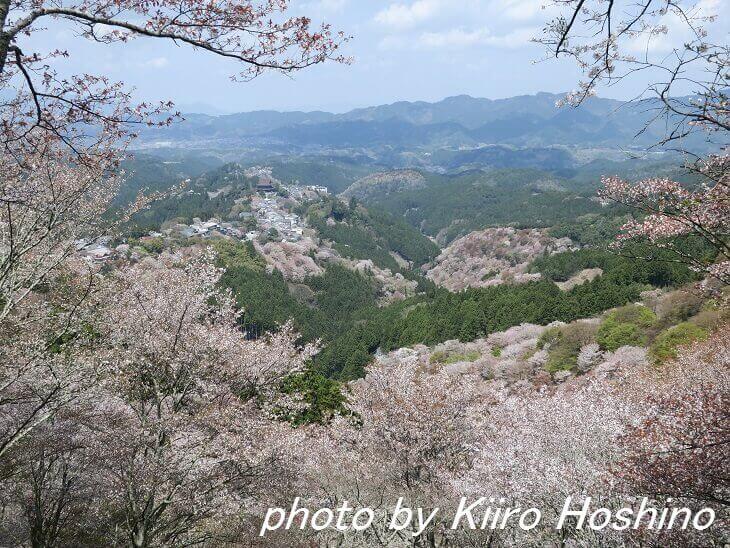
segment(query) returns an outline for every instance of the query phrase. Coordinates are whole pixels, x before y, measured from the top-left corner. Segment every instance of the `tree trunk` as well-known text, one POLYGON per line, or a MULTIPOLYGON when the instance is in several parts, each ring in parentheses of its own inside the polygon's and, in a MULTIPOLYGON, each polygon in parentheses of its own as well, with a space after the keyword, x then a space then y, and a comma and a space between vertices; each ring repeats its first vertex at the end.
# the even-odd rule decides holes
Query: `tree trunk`
POLYGON ((137 548, 143 548, 147 545, 145 525, 142 522, 135 527, 135 529, 132 534, 131 541, 132 547, 137 548))
POLYGON ((11 0, 0 0, 0 76, 4 71, 4 69, 8 51, 10 44, 10 35, 5 30, 6 21, 8 16, 11 0))

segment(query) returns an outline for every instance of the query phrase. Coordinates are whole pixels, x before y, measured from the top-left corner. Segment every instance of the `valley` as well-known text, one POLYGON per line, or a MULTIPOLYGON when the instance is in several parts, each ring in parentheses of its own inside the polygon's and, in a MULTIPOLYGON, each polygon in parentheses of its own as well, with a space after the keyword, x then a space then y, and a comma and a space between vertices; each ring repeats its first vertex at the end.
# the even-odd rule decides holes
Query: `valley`
POLYGON ((354 2, 350 0, 0 0, 0 547, 259 548, 729 548, 730 532, 730 187, 729 4, 712 0, 508 0, 354 2))
MULTIPOLYGON (((329 391, 330 382, 359 378, 373 357, 415 345, 445 345, 450 340, 469 342, 529 323, 544 325, 593 317, 609 309, 638 301, 643 291, 671 291, 697 279, 685 266, 659 261, 635 264, 608 251, 607 246, 630 216, 629 210, 595 197, 594 166, 590 162, 563 172, 519 167, 466 169, 443 174, 421 169, 380 169, 371 161, 359 162, 355 156, 346 164, 295 156, 266 163, 230 162, 188 179, 184 185, 136 216, 127 229, 135 238, 119 242, 128 259, 141 260, 147 253, 176 255, 212 245, 224 270, 222 283, 232 290, 242 311, 242 324, 249 337, 257 338, 291 320, 303 342, 319 341, 321 349, 311 362, 312 372, 329 391)), ((656 159, 626 159, 613 162, 620 172, 640 173, 657 167, 656 159)), ((555 381, 567 373, 582 374, 574 366, 546 371, 544 364, 536 367, 555 381)), ((155 162, 148 150, 142 157, 155 162)), ((676 171, 668 161, 664 169, 676 171)), ((469 347, 458 354, 471 355, 469 347)))

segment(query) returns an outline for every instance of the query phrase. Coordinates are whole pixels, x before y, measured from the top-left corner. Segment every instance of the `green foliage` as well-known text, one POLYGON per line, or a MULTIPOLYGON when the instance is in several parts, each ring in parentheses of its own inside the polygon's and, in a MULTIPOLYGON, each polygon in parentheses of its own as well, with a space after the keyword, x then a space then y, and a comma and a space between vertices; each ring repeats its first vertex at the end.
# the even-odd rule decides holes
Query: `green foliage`
POLYGON ((649 353, 655 363, 660 363, 677 357, 678 347, 688 345, 696 341, 706 340, 709 334, 708 330, 690 322, 683 322, 666 330, 659 334, 650 348, 649 353))
POLYGON ((602 323, 605 325, 612 322, 617 323, 627 323, 634 324, 641 328, 648 328, 652 326, 657 319, 655 314, 648 308, 642 305, 629 305, 617 309, 608 314, 607 319, 602 323))
POLYGON ((290 319, 301 334, 304 341, 323 339, 326 343, 344 331, 353 327, 358 316, 363 311, 377 306, 375 288, 370 280, 358 273, 338 265, 329 265, 323 275, 308 277, 303 284, 313 295, 311 302, 302 303, 278 270, 268 273, 265 262, 250 242, 243 243, 221 240, 214 243, 218 256, 218 264, 225 268, 221 283, 231 289, 242 312, 241 323, 250 337, 257 337, 266 332, 272 331, 290 319))
POLYGON ((449 355, 449 353, 445 351, 437 351, 433 353, 432 353, 429 359, 430 363, 443 363, 448 359, 449 355))
MULTIPOLYGON (((257 337, 291 319, 305 342, 321 339, 323 348, 313 361, 311 374, 296 387, 299 392, 309 394, 314 411, 293 421, 323 421, 327 411, 337 406, 332 379, 346 380, 361 377, 376 350, 386 351, 419 343, 433 345, 451 339, 467 341, 526 322, 544 325, 554 321, 570 322, 639 300, 640 293, 650 286, 676 286, 695 279, 694 273, 652 250, 661 260, 639 262, 603 251, 587 250, 541 258, 531 266, 548 279, 523 285, 503 285, 452 293, 438 288, 418 274, 415 268, 431 260, 440 250, 420 230, 433 234, 447 228, 447 239, 473 229, 491 225, 572 226, 577 215, 582 228, 596 227, 596 232, 580 241, 601 241, 617 224, 598 215, 600 208, 594 201, 545 182, 545 173, 529 170, 482 172, 448 177, 429 175, 427 188, 396 193, 366 209, 355 200, 347 203, 331 198, 302 206, 299 211, 344 257, 367 260, 418 281, 422 295, 378 309, 375 286, 369 276, 330 264, 323 275, 311 277, 300 284, 287 283, 278 271, 267 272, 266 264, 250 243, 216 242, 220 265, 225 267, 222 283, 231 288, 243 313, 241 323, 249 337, 257 337), (579 270, 596 267, 603 268, 604 275, 564 293, 551 280, 565 280, 579 270), (400 267, 394 253, 413 263, 414 271, 400 267)), ((170 219, 227 215, 235 199, 250 192, 248 181, 238 179, 237 170, 230 168, 192 183, 193 192, 165 200, 146 220, 153 223, 170 219), (234 189, 209 200, 207 191, 230 186, 234 189)), ((647 330, 660 328, 642 316, 617 311, 604 322, 605 347, 647 341, 647 330)), ((540 341, 542 346, 550 344, 548 369, 555 371, 574 367, 576 355, 588 335, 563 328, 540 341)), ((467 359, 471 356, 445 356, 443 361, 467 359)), ((636 247, 631 249, 640 257, 649 247, 636 247)))
MULTIPOLYGON (((203 174, 182 190, 152 203, 150 207, 134 215, 129 227, 130 232, 144 233, 150 230, 158 230, 163 222, 175 219, 186 224, 190 224, 195 216, 205 220, 212 217, 225 218, 234 207, 236 199, 251 195, 255 186, 255 181, 244 176, 242 168, 236 164, 226 164, 220 168, 203 174), (229 189, 210 199, 208 192, 215 192, 223 188, 229 189)), ((181 182, 177 180, 175 184, 181 182)))
POLYGON ((292 413, 286 414, 285 418, 295 425, 318 423, 325 424, 336 414, 347 414, 345 405, 346 399, 342 387, 338 382, 327 378, 311 369, 307 369, 301 373, 293 375, 286 379, 281 391, 286 394, 298 394, 306 405, 303 409, 292 413))
POLYGON ((568 237, 573 241, 583 246, 595 248, 601 248, 612 242, 619 233, 621 228, 628 220, 628 216, 609 217, 598 213, 591 213, 582 216, 574 220, 569 220, 561 223, 549 229, 549 234, 556 238, 568 237))
POLYGON ((290 294, 288 286, 280 272, 276 270, 270 274, 263 270, 257 268, 243 267, 226 268, 221 280, 223 285, 232 289, 238 308, 242 310, 241 319, 241 325, 250 337, 258 337, 266 332, 273 331, 290 319, 294 320, 295 325, 306 339, 310 339, 316 336, 315 330, 307 327, 313 324, 307 320, 311 313, 307 307, 299 302, 290 294))
POLYGON ((483 276, 482 275, 481 281, 485 281, 495 277, 496 276, 500 273, 500 271, 495 269, 487 271, 483 276))
POLYGON ((143 249, 149 253, 157 254, 161 253, 164 249, 164 240, 161 238, 147 238, 138 242, 143 249))
POLYGON ((541 183, 548 179, 556 179, 544 172, 530 169, 511 169, 486 172, 477 171, 451 176, 427 175, 427 186, 371 199, 367 202, 368 206, 379 206, 395 216, 403 216, 411 225, 421 228, 426 234, 435 235, 445 228, 447 241, 471 231, 491 226, 515 225, 528 227, 552 226, 560 222, 568 222, 581 215, 601 212, 601 206, 591 199, 589 195, 582 196, 574 192, 563 191, 558 187, 553 191, 541 183))
POLYGON ((308 217, 310 222, 317 230, 321 237, 332 241, 340 254, 353 259, 371 259, 378 266, 397 273, 401 268, 390 252, 398 254, 416 266, 420 266, 434 258, 439 252, 439 247, 402 219, 394 217, 386 212, 377 210, 367 210, 353 201, 348 205, 334 197, 323 204, 316 204, 310 208, 308 217), (336 221, 335 225, 328 225, 326 221, 328 217, 336 221))
POLYGON ((189 177, 196 177, 220 164, 220 160, 214 157, 188 150, 184 155, 176 158, 172 161, 162 158, 137 152, 123 160, 120 167, 124 170, 125 176, 118 193, 114 200, 115 204, 120 206, 132 203, 140 192, 144 193, 165 191, 189 177))
POLYGON ((236 300, 237 307, 241 310, 241 325, 249 337, 256 338, 267 332, 276 330, 279 326, 292 319, 305 340, 313 340, 317 338, 316 327, 318 322, 312 321, 313 311, 293 297, 285 280, 278 270, 268 273, 264 259, 256 251, 251 243, 222 241, 214 243, 218 256, 218 265, 225 269, 221 279, 222 285, 231 289, 236 300))
POLYGON ((261 235, 260 240, 264 243, 270 241, 280 241, 281 237, 277 229, 272 227, 266 233, 261 235))
POLYGON ((163 222, 175 219, 186 224, 192 223, 194 217, 205 219, 213 217, 224 217, 233 208, 235 196, 231 195, 219 196, 210 200, 205 192, 197 192, 192 194, 185 193, 181 195, 161 199, 155 202, 147 209, 140 212, 133 216, 130 230, 145 233, 151 230, 159 230, 163 222))
POLYGON ((538 272, 547 278, 554 281, 565 281, 575 274, 584 269, 591 268, 599 268, 604 269, 617 267, 621 263, 620 256, 603 251, 591 249, 582 249, 577 251, 546 255, 533 261, 530 267, 530 272, 538 272))
MULTIPOLYGON (((359 308, 373 306, 375 297, 373 288, 369 282, 356 273, 335 265, 330 266, 323 276, 312 277, 305 281, 315 293, 316 308, 312 309, 299 302, 293 295, 279 272, 267 273, 265 260, 256 251, 251 242, 240 243, 229 240, 216 240, 213 245, 217 253, 219 266, 226 268, 221 282, 233 290, 238 305, 243 311, 242 326, 250 337, 256 337, 267 331, 272 331, 287 320, 292 319, 305 340, 312 341, 319 338, 331 338, 340 329, 353 326, 350 315, 359 308)), ((309 369, 286 379, 282 391, 288 394, 298 394, 306 404, 304 408, 283 417, 296 425, 307 423, 325 423, 336 413, 344 413, 345 400, 340 384, 313 370, 309 369)))
POLYGON ((337 335, 341 330, 351 327, 354 316, 364 309, 376 306, 376 290, 371 281, 359 273, 339 265, 333 264, 327 267, 325 275, 307 278, 304 283, 314 290, 317 309, 326 319, 326 325, 321 326, 321 333, 328 339, 337 335))
POLYGON ((282 162, 274 161, 267 162, 273 167, 272 176, 286 183, 298 182, 304 185, 325 185, 332 193, 340 193, 356 180, 371 173, 373 169, 353 159, 338 157, 339 162, 328 158, 326 163, 319 161, 299 160, 282 162))
POLYGON ((491 356, 499 358, 500 357, 502 353, 502 349, 498 347, 494 347, 491 352, 491 356))
POLYGON ((588 323, 573 323, 556 329, 559 331, 554 334, 549 345, 548 354, 548 359, 545 365, 545 369, 552 373, 564 370, 570 370, 576 367, 577 363, 577 358, 583 346, 594 342, 596 335, 596 327, 588 323))
POLYGON ((456 353, 451 354, 445 351, 437 351, 432 354, 429 360, 431 364, 438 364, 447 365, 459 362, 472 362, 477 360, 481 356, 479 352, 475 351, 468 352, 464 354, 456 353))
POLYGON ((584 269, 593 268, 600 268, 616 277, 629 277, 636 281, 658 287, 671 286, 676 287, 698 279, 696 275, 687 266, 672 261, 671 252, 664 250, 650 250, 647 245, 636 244, 626 247, 624 252, 631 255, 642 256, 652 255, 654 260, 648 261, 639 260, 597 249, 585 249, 545 256, 537 259, 530 265, 530 271, 542 273, 546 278, 556 281, 565 281, 575 274, 584 269))
POLYGON ((65 351, 66 346, 82 339, 89 340, 95 340, 100 339, 101 335, 94 326, 85 321, 80 328, 69 330, 65 330, 60 333, 50 336, 45 349, 52 354, 59 354, 65 351))
POLYGON ((657 319, 656 315, 645 306, 637 305, 630 305, 618 309, 608 314, 601 324, 597 333, 596 340, 603 350, 614 351, 623 346, 646 346, 648 342, 648 329, 653 326, 657 319))
POLYGON ((561 337, 562 333, 560 327, 552 327, 545 330, 538 339, 536 346, 540 351, 547 346, 551 346, 561 337))
POLYGON ((601 348, 610 351, 614 351, 623 346, 645 346, 647 343, 647 336, 636 324, 615 324, 608 328, 604 327, 600 332, 598 337, 598 341, 601 348))
POLYGON ((386 351, 416 344, 434 345, 452 339, 469 340, 527 322, 544 325, 554 321, 571 322, 577 318, 593 316, 605 310, 637 300, 645 285, 633 282, 630 276, 623 275, 618 277, 604 276, 565 292, 550 282, 542 281, 519 285, 505 285, 466 290, 455 294, 441 289, 428 296, 420 296, 380 309, 370 311, 355 328, 343 333, 331 342, 315 359, 318 370, 326 375, 341 379, 350 379, 352 374, 361 373, 377 348, 386 351))
MULTIPOLYGON (((593 316, 605 310, 639 300, 640 292, 647 288, 645 272, 622 265, 616 269, 608 267, 603 276, 566 292, 560 291, 554 284, 544 281, 515 286, 500 286, 468 290, 455 294, 440 290, 428 298, 418 298, 381 311, 383 319, 375 318, 367 325, 370 329, 367 339, 344 337, 333 342, 334 347, 345 341, 363 348, 369 347, 371 352, 379 346, 385 350, 422 343, 431 345, 461 336, 465 325, 476 322, 472 333, 482 336, 527 322, 545 325, 556 320, 570 322, 578 318, 593 316), (475 321, 468 310, 475 310, 479 315, 475 321)), ((329 359, 328 369, 337 375, 338 366, 329 359)))
MULTIPOLYGON (((323 276, 308 278, 305 282, 312 294, 304 303, 278 273, 266 274, 262 261, 249 244, 240 257, 228 249, 224 262, 229 264, 223 282, 233 289, 239 304, 244 310, 243 325, 252 336, 273 329, 291 317, 305 340, 323 339, 323 350, 313 359, 316 371, 327 377, 345 380, 361 377, 377 348, 386 351, 415 344, 434 345, 453 338, 467 341, 526 322, 544 325, 554 321, 571 322, 578 318, 594 316, 606 310, 637 301, 647 286, 647 271, 642 268, 631 268, 628 260, 606 261, 604 276, 564 292, 550 281, 472 289, 457 293, 431 287, 428 293, 381 308, 376 307, 374 287, 367 277, 341 267, 330 266, 323 276)), ((604 346, 641 343, 648 327, 655 319, 650 311, 645 309, 632 315, 622 309, 611 316, 613 324, 632 323, 637 329, 622 327, 609 334, 607 325, 604 346)), ((556 354, 551 368, 573 367, 576 350, 572 347, 563 355, 556 354)), ((355 205, 355 213, 348 207, 344 215, 358 214, 359 206, 355 205)), ((548 341, 551 330, 542 338, 541 347, 548 341)))
POLYGON ((329 227, 323 219, 310 219, 310 223, 318 232, 321 237, 334 242, 333 246, 341 256, 357 260, 371 260, 379 267, 393 271, 397 271, 401 268, 389 253, 387 246, 375 239, 374 234, 365 227, 339 223, 329 227))
POLYGON ((430 261, 438 255, 440 251, 439 247, 404 220, 393 216, 381 210, 370 208, 369 213, 369 224, 378 235, 385 240, 390 250, 394 251, 416 266, 420 266, 430 261))
POLYGON ((217 254, 219 266, 223 266, 227 269, 236 269, 240 268, 261 271, 265 269, 266 265, 266 261, 256 251, 252 242, 238 242, 226 239, 218 239, 213 241, 213 247, 217 254))
POLYGON ((706 305, 706 300, 691 291, 679 290, 663 296, 660 300, 658 306, 658 313, 660 317, 660 323, 661 327, 668 327, 685 321, 699 313, 706 305))

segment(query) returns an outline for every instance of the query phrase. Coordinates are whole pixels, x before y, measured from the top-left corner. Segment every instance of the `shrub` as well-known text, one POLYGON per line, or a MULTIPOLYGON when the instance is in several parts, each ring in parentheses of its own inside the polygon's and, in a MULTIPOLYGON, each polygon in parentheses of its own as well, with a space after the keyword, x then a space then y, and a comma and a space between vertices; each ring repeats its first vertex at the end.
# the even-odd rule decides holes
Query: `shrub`
POLYGON ((557 342, 562 335, 561 328, 559 327, 551 327, 543 332, 539 338, 537 342, 537 349, 542 350, 543 348, 552 346, 556 342, 557 342))
POLYGON ((648 308, 642 305, 628 305, 616 309, 610 313, 608 315, 606 319, 619 323, 631 323, 643 328, 651 327, 657 319, 657 316, 648 308))
POLYGON ((458 361, 466 361, 471 362, 475 361, 481 357, 480 353, 476 351, 472 351, 465 354, 452 356, 458 358, 451 362, 446 363, 454 363, 458 361))
POLYGON ((608 351, 614 351, 623 346, 645 346, 647 343, 647 337, 637 325, 629 323, 620 323, 607 326, 602 325, 597 336, 597 340, 601 348, 608 351))
POLYGON ((623 346, 645 346, 648 342, 647 331, 657 320, 656 315, 646 307, 639 305, 629 305, 616 309, 607 315, 598 330, 596 339, 602 350, 614 351, 623 346))
POLYGON ((502 349, 499 347, 494 347, 491 352, 492 356, 496 357, 500 357, 502 353, 502 349))
POLYGON ((661 333, 652 345, 649 351, 650 355, 655 363, 661 363, 670 359, 676 359, 678 347, 690 344, 696 341, 701 341, 707 339, 709 331, 690 322, 683 322, 661 333))
POLYGON ((722 312, 719 310, 714 310, 708 309, 700 312, 691 318, 691 323, 696 325, 709 331, 712 331, 718 327, 724 320, 722 312))
POLYGON ((440 364, 447 365, 463 361, 470 362, 476 361, 481 355, 479 352, 475 351, 468 352, 464 354, 458 353, 450 354, 445 351, 437 351, 432 354, 429 360, 431 364, 440 364))
POLYGON ((702 297, 688 291, 679 290, 665 295, 660 299, 656 310, 664 325, 668 326, 677 324, 686 320, 700 312, 705 301, 702 297))
POLYGON ((548 357, 545 367, 549 372, 554 373, 558 371, 573 370, 578 364, 578 357, 583 347, 594 342, 596 333, 596 329, 595 325, 583 322, 577 322, 559 328, 561 334, 551 343, 548 353, 548 357))

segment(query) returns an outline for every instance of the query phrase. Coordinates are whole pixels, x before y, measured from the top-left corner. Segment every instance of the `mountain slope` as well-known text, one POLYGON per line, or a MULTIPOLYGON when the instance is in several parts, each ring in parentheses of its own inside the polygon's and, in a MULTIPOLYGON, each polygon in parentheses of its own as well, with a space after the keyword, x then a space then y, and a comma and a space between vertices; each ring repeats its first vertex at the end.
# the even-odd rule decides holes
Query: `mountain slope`
POLYGON ((377 199, 392 193, 421 188, 425 187, 426 181, 422 174, 414 170, 395 170, 397 171, 381 172, 372 174, 358 180, 348 187, 340 196, 347 199, 354 198, 361 200, 377 199))
MULTIPOLYGON (((578 108, 557 108, 556 103, 563 95, 544 93, 496 100, 463 96, 452 97, 433 103, 421 102, 403 102, 358 109, 345 113, 260 111, 219 116, 197 114, 189 115, 186 120, 166 128, 153 128, 142 131, 139 143, 143 146, 237 146, 349 148, 395 147, 412 148, 455 147, 506 143, 518 146, 542 147, 555 145, 624 147, 629 146, 646 147, 656 143, 665 130, 663 121, 652 121, 656 113, 654 100, 645 100, 633 103, 601 98, 591 98, 578 108)), ((700 137, 689 139, 688 144, 695 147, 706 146, 700 137)))

